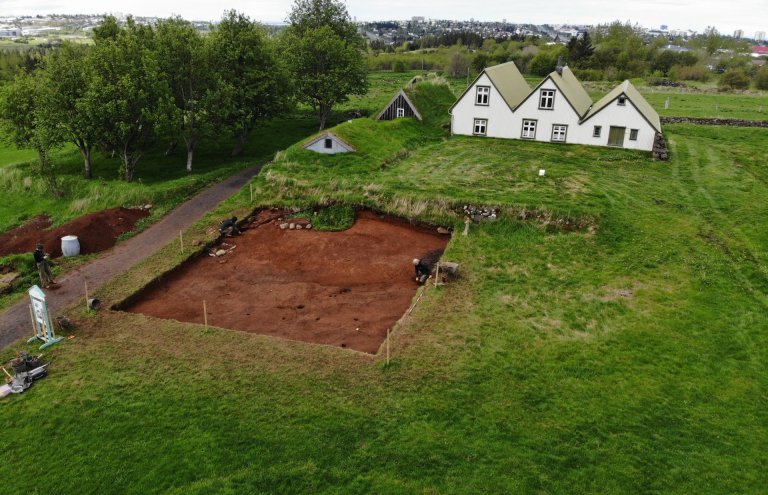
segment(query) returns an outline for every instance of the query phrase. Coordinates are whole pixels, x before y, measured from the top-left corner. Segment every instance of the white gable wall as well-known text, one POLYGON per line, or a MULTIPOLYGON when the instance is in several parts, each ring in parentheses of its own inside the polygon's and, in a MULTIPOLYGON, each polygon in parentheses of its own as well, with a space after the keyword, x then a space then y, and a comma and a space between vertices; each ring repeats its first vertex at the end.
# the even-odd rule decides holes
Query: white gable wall
POLYGON ((512 138, 521 139, 524 120, 537 120, 536 132, 534 141, 550 142, 552 137, 552 126, 556 124, 567 126, 566 142, 577 142, 574 137, 580 119, 578 115, 551 79, 547 79, 544 83, 531 94, 515 111, 515 120, 510 133, 512 138), (539 109, 541 89, 555 90, 554 105, 553 110, 539 109))
POLYGON ((331 139, 332 148, 325 148, 325 137, 324 137, 309 145, 305 146, 305 149, 320 153, 329 154, 333 154, 350 152, 351 150, 335 139, 331 136, 328 137, 331 139))
POLYGON ((626 127, 623 148, 652 151, 656 131, 629 100, 622 106, 615 100, 581 125, 572 141, 569 136, 568 142, 593 145, 607 146, 611 126, 626 127), (631 129, 638 129, 637 140, 632 142, 629 138, 631 129), (600 138, 593 137, 594 126, 602 126, 600 138))
POLYGON ((452 118, 452 133, 462 135, 474 135, 474 119, 486 119, 488 123, 486 136, 492 137, 509 138, 513 137, 511 130, 515 119, 511 110, 485 73, 480 77, 454 106, 451 112, 452 118), (476 86, 490 86, 489 105, 476 105, 476 86))

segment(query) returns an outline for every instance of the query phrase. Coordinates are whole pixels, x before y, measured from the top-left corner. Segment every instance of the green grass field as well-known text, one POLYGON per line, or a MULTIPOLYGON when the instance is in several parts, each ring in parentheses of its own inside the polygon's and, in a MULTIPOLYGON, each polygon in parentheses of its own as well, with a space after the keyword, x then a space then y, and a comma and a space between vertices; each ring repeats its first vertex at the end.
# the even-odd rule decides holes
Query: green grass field
MULTIPOLYGON (((646 154, 612 149, 475 138, 445 138, 438 111, 423 124, 403 120, 384 124, 362 119, 335 129, 360 149, 355 155, 318 157, 295 147, 289 148, 255 180, 258 201, 250 203, 247 187, 188 232, 190 238, 206 239, 206 229, 227 212, 245 213, 258 204, 302 206, 319 200, 376 205, 389 211, 463 225, 452 209, 467 202, 498 205, 504 214, 497 222, 472 225, 468 236, 454 235, 444 258, 462 263, 462 278, 452 285, 428 289, 408 321, 392 334, 393 361, 343 350, 121 313, 71 314, 80 327, 73 339, 55 348, 51 374, 25 394, 0 401, 0 424, 4 425, 0 475, 8 493, 293 493, 460 494, 467 493, 702 494, 763 493, 768 485, 768 317, 768 172, 764 164, 766 130, 677 125, 664 127, 672 154, 669 163, 653 162, 646 154), (561 218, 586 219, 583 228, 562 228, 561 218)), ((184 258, 171 245, 97 294, 105 301, 117 301, 184 258)))

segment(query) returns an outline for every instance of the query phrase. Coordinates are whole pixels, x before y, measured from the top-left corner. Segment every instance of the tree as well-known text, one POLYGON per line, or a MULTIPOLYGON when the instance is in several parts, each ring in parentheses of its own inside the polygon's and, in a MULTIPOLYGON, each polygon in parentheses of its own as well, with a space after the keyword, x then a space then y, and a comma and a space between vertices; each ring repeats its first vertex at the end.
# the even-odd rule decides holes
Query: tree
POLYGON ((264 35, 261 28, 246 16, 230 10, 212 34, 211 45, 213 59, 216 67, 216 94, 212 96, 211 104, 216 110, 215 120, 234 134, 236 142, 232 155, 236 156, 241 152, 250 134, 259 122, 283 113, 290 107, 290 80, 282 66, 278 61, 273 45, 264 35))
POLYGON ((333 106, 346 100, 352 94, 363 95, 367 89, 367 82, 363 53, 365 42, 350 19, 345 6, 341 2, 334 0, 296 0, 289 17, 290 25, 286 30, 282 39, 288 63, 294 79, 298 99, 310 105, 318 117, 320 130, 324 128, 333 106))
POLYGON ((212 105, 215 98, 213 94, 215 81, 211 65, 209 46, 191 23, 178 17, 158 22, 156 29, 158 61, 161 73, 170 89, 175 107, 173 117, 173 141, 180 134, 186 145, 187 155, 186 169, 190 172, 192 168, 195 148, 199 141, 211 131, 212 105))
POLYGON ((585 66, 594 53, 594 49, 588 32, 584 32, 582 35, 571 38, 567 46, 569 62, 577 66, 585 66))
POLYGON ((49 121, 55 122, 65 132, 67 139, 75 144, 80 151, 84 162, 84 175, 87 180, 92 178, 91 154, 97 133, 97 129, 93 126, 93 122, 86 113, 83 101, 88 86, 86 62, 88 48, 84 45, 65 42, 60 49, 52 52, 45 58, 45 66, 42 75, 48 96, 47 105, 40 110, 45 112, 49 121))
POLYGON ((161 131, 169 126, 173 107, 172 98, 167 84, 161 75, 155 53, 151 49, 151 32, 137 26, 129 19, 127 26, 121 30, 116 38, 103 40, 95 44, 88 55, 88 85, 82 104, 83 110, 98 132, 96 139, 101 146, 118 154, 121 160, 121 177, 127 181, 133 181, 137 163, 161 131))
POLYGON ((756 72, 755 78, 756 88, 760 90, 768 90, 768 66, 763 66, 756 72))
POLYGON ((96 43, 107 40, 115 40, 118 36, 121 30, 116 18, 113 16, 109 15, 104 17, 101 24, 93 29, 93 38, 96 43))
POLYGON ((37 152, 39 173, 45 182, 49 192, 59 198, 63 194, 58 186, 54 165, 50 158, 50 151, 61 144, 64 140, 58 128, 45 119, 42 111, 47 105, 46 92, 38 74, 19 74, 12 83, 2 88, 0 95, 0 135, 4 137, 6 141, 20 149, 31 148, 37 152))

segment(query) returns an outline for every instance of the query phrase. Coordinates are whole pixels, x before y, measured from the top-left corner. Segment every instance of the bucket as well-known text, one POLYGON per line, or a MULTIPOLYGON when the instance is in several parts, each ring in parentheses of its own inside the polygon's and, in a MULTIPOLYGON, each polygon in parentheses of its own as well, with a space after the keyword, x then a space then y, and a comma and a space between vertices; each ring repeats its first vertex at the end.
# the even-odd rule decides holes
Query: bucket
POLYGON ((99 299, 95 298, 89 298, 87 301, 87 305, 89 309, 95 310, 99 310, 101 308, 101 304, 99 299))
POLYGON ((77 236, 69 235, 61 238, 61 248, 62 252, 65 257, 77 256, 80 252, 80 245, 77 236))

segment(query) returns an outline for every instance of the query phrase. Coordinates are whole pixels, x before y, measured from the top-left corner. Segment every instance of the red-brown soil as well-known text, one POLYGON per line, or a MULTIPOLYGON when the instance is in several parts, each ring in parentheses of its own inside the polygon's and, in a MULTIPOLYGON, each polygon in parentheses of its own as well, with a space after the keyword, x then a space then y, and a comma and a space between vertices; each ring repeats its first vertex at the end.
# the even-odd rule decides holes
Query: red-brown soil
MULTIPOLYGON (((238 247, 225 256, 197 258, 165 277, 140 295, 126 310, 151 316, 203 324, 203 300, 207 301, 208 325, 310 342, 339 346, 374 354, 385 338, 387 332, 407 310, 418 286, 414 279, 412 259, 446 247, 448 238, 407 224, 384 220, 369 212, 360 212, 354 226, 343 232, 321 232, 313 230, 280 230, 274 220, 246 231, 241 235, 225 241, 238 247)), ((262 212, 253 224, 268 219, 271 212, 262 212)))
POLYGON ((78 237, 81 254, 88 254, 103 251, 113 246, 116 242, 118 236, 133 229, 138 220, 147 216, 150 211, 141 209, 114 208, 85 215, 54 229, 46 230, 52 223, 48 217, 41 215, 35 217, 24 225, 0 235, 0 256, 34 251, 37 243, 42 242, 45 247, 45 252, 50 253, 52 257, 58 257, 62 255, 61 248, 61 236, 74 235, 78 237))

